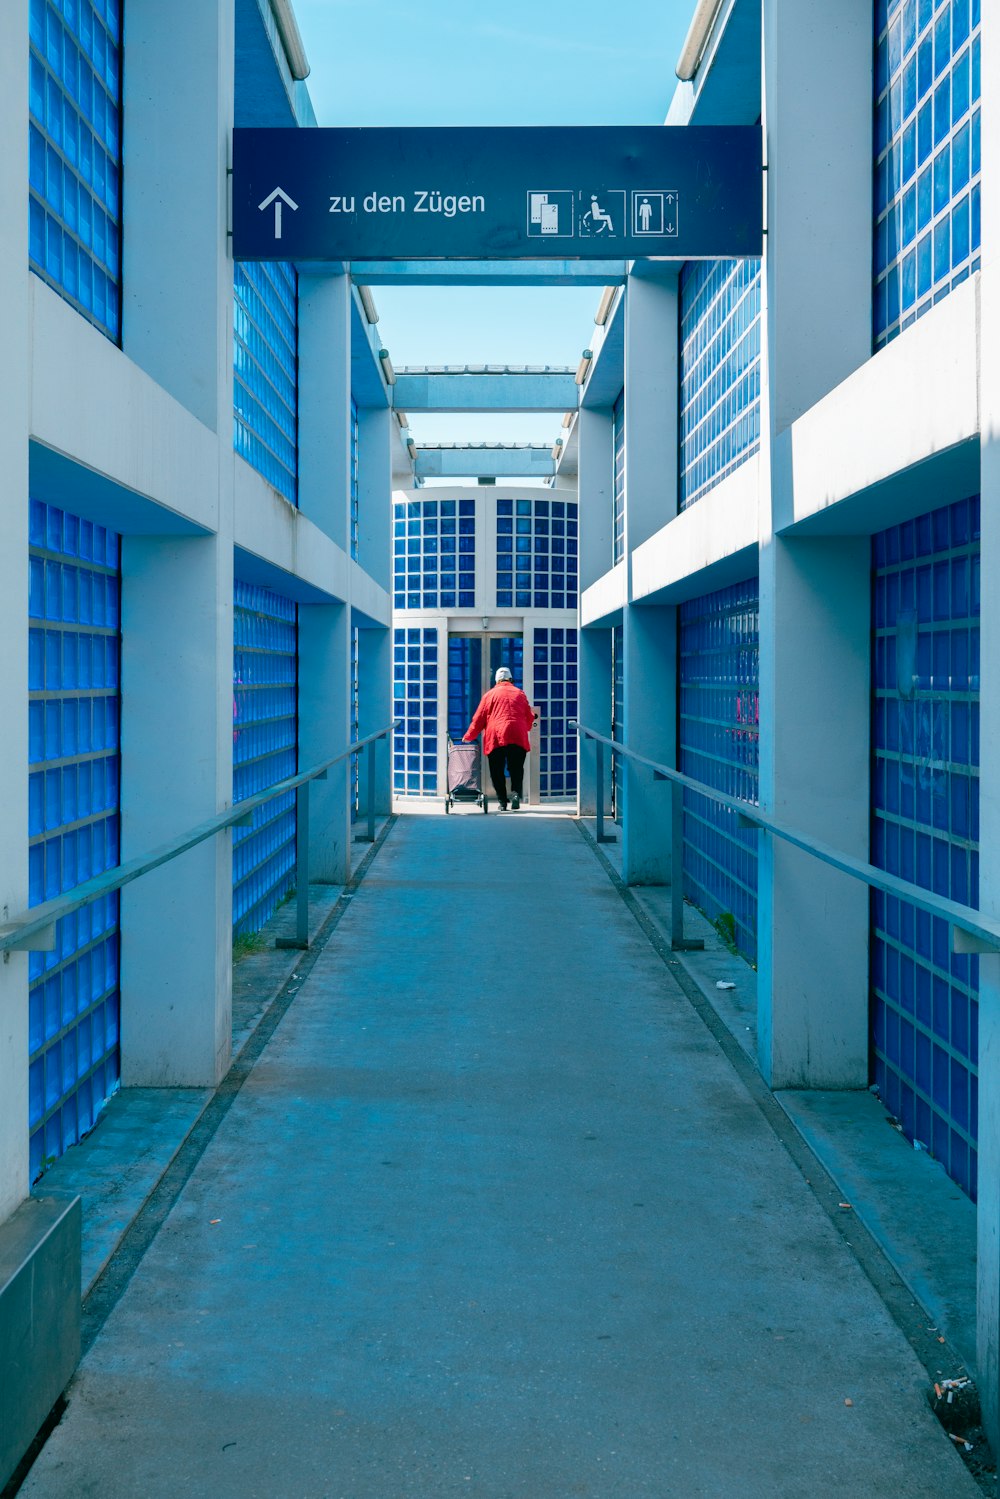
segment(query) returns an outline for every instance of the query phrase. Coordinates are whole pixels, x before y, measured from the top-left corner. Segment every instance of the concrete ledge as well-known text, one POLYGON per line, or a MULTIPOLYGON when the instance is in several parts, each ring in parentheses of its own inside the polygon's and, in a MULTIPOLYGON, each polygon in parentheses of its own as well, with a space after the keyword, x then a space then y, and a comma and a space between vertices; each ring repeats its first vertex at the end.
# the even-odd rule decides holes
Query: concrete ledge
POLYGON ((790 464, 794 514, 775 518, 775 531, 798 530, 817 533, 870 534, 932 507, 975 493, 979 483, 979 277, 977 273, 804 414, 777 440, 774 467, 790 464))
POLYGON ((627 565, 623 560, 583 592, 580 603, 580 624, 582 628, 620 623, 622 611, 627 602, 627 565))
POLYGON ((759 457, 756 453, 701 499, 679 514, 634 551, 632 561, 632 598, 635 603, 671 604, 709 593, 757 573, 759 457))
POLYGON ((70 1202, 48 1199, 28 1199, 0 1228, 0 1488, 7 1482, 71 1378, 79 1360, 81 1343, 80 1256, 81 1214, 79 1198, 70 1202))

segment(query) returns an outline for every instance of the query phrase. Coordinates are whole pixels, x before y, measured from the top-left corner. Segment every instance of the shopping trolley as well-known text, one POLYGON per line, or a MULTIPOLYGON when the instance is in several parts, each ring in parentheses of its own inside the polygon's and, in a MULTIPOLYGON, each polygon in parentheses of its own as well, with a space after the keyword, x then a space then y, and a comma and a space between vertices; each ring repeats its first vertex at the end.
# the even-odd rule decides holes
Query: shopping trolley
POLYGON ((447 743, 447 788, 445 800, 445 812, 450 813, 453 804, 469 802, 481 805, 483 813, 488 813, 488 798, 482 781, 482 755, 480 741, 476 740, 472 742, 454 741, 449 737, 447 743))

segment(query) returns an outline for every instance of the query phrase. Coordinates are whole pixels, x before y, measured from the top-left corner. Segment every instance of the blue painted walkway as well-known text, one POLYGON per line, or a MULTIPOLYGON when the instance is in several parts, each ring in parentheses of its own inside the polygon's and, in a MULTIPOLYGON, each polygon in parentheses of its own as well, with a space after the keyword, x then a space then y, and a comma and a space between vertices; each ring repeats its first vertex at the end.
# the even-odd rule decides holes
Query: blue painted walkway
POLYGON ((31 1499, 221 1496, 242 1499, 698 1499, 813 1499, 961 1499, 979 1492, 925 1405, 926 1375, 811 1190, 569 819, 468 813, 400 819, 81 1367, 66 1413, 21 1491, 31 1499))

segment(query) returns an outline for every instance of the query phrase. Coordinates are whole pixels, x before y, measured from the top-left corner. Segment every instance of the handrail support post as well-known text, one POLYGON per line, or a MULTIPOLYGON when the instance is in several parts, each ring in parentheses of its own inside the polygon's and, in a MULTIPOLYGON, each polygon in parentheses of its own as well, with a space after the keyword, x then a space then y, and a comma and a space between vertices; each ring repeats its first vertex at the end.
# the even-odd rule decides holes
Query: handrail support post
POLYGON ((605 787, 604 772, 604 746, 599 740, 595 742, 595 765, 596 787, 595 805, 596 811, 596 840, 598 844, 616 842, 614 835, 605 833, 604 792, 605 787))

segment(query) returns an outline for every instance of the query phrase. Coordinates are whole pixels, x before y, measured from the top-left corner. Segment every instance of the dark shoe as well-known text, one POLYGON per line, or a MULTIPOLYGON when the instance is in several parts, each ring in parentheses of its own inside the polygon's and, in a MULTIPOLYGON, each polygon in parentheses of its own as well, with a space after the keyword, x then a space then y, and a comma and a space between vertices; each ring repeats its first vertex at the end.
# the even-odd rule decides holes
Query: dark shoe
POLYGON ((508 809, 508 805, 506 801, 498 803, 498 810, 502 811, 506 811, 508 809))
POLYGON ((512 809, 516 811, 520 809, 521 801, 520 797, 516 792, 512 796, 511 803, 512 809))

